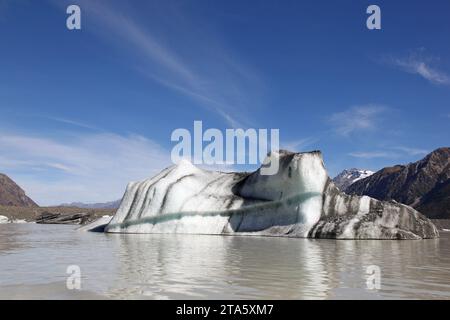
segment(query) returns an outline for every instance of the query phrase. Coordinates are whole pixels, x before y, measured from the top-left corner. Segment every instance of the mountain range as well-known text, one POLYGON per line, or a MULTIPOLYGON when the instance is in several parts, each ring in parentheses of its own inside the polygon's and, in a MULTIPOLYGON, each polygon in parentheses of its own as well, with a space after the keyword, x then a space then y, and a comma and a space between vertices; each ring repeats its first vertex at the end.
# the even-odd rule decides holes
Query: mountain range
MULTIPOLYGON (((354 169, 345 170, 333 179, 334 183, 343 191, 349 194, 362 195, 367 195, 379 200, 394 200, 411 206, 430 218, 439 219, 450 219, 450 148, 444 147, 435 150, 419 161, 412 163, 384 168, 374 173, 370 170, 354 169)), ((0 206, 29 207, 39 207, 36 203, 26 195, 24 190, 5 174, 0 174, 0 206)), ((66 207, 74 207, 90 209, 118 209, 120 200, 110 202, 89 204, 80 202, 60 205, 66 207)))
POLYGON ((59 206, 64 207, 74 207, 88 209, 117 209, 119 206, 121 201, 120 199, 118 200, 109 202, 101 203, 91 203, 75 202, 62 204, 59 206))
MULTIPOLYGON (((6 175, 0 173, 0 206, 19 207, 23 207, 32 208, 39 207, 35 202, 26 195, 25 191, 10 178, 6 175)), ((85 209, 117 209, 120 204, 120 199, 115 201, 108 202, 102 203, 93 203, 91 204, 79 202, 67 203, 69 204, 63 204, 57 207, 75 207, 85 209)))
POLYGON ((370 176, 355 182, 348 186, 345 190, 346 194, 367 195, 380 200, 394 200, 411 206, 426 215, 427 217, 439 219, 444 218, 450 218, 450 147, 440 148, 435 150, 419 161, 412 163, 383 168, 370 176))

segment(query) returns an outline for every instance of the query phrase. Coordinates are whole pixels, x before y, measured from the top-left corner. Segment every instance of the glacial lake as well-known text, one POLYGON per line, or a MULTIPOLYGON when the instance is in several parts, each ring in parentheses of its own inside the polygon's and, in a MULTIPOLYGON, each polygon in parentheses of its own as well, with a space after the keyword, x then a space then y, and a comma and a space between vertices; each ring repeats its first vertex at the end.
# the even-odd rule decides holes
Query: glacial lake
POLYGON ((366 240, 320 240, 233 236, 108 234, 80 232, 73 226, 25 224, 2 224, 0 228, 0 299, 215 299, 450 299, 450 232, 441 232, 441 239, 412 241, 366 240), (70 265, 79 267, 81 290, 68 290, 66 284, 69 275, 66 271, 70 265), (380 273, 380 289, 369 289, 367 285, 369 266, 378 266, 380 273))

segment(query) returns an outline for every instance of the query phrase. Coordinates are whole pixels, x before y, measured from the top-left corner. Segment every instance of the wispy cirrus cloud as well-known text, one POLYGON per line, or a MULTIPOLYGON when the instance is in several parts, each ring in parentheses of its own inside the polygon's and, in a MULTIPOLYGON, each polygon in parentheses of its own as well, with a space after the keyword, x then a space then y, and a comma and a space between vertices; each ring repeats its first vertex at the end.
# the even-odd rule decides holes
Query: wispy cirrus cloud
MULTIPOLYGON (((162 0, 157 6, 158 10, 166 10, 165 14, 161 13, 157 18, 162 20, 160 25, 155 25, 153 29, 149 28, 148 23, 157 12, 150 11, 146 17, 147 21, 142 22, 142 17, 136 14, 131 6, 120 7, 109 1, 90 1, 80 0, 79 4, 83 11, 90 16, 95 25, 88 25, 82 30, 91 31, 104 39, 109 39, 116 49, 128 52, 133 69, 152 80, 193 100, 206 109, 222 118, 224 122, 233 127, 245 127, 254 121, 243 115, 244 111, 258 104, 258 95, 265 90, 260 90, 261 80, 257 73, 233 54, 219 37, 210 33, 205 29, 193 29, 189 16, 181 10, 177 10, 177 5, 170 6, 162 0), (160 27, 170 19, 170 32, 160 27), (169 41, 173 36, 180 41, 169 41), (184 46, 181 41, 189 40, 184 46)), ((63 6, 60 1, 53 1, 58 6, 63 6)))
POLYGON ((53 205, 66 202, 80 201, 85 202, 100 202, 118 199, 123 193, 128 182, 148 178, 170 164, 169 152, 151 140, 138 135, 129 135, 125 136, 111 133, 81 133, 72 134, 70 138, 48 137, 40 135, 0 132, 0 150, 8 150, 0 155, 0 168, 20 184, 35 201, 42 205, 53 205))
POLYGON ((305 151, 305 149, 309 146, 310 146, 319 141, 319 139, 317 138, 309 137, 291 141, 282 142, 281 144, 281 148, 284 149, 291 151, 305 151))
POLYGON ((396 147, 392 147, 391 149, 399 151, 411 156, 420 155, 425 155, 429 153, 430 151, 425 149, 419 148, 414 148, 402 146, 398 146, 396 147))
POLYGON ((360 131, 364 131, 371 130, 375 129, 377 125, 377 121, 380 115, 388 109, 385 106, 369 104, 369 105, 358 106, 352 107, 346 110, 332 114, 328 119, 328 121, 333 127, 334 131, 340 135, 344 136, 348 136, 353 133, 360 131))
POLYGON ((347 154, 352 157, 359 158, 367 159, 384 158, 388 158, 392 159, 399 158, 407 156, 423 156, 429 153, 429 151, 424 149, 418 148, 414 148, 402 146, 397 146, 393 147, 389 147, 381 150, 367 151, 358 151, 347 154))
POLYGON ((45 117, 48 119, 57 122, 70 125, 81 128, 85 129, 96 130, 100 130, 98 127, 85 123, 78 121, 73 120, 65 118, 57 117, 45 117))
POLYGON ((369 151, 365 152, 352 152, 348 154, 351 156, 357 158, 371 159, 378 158, 396 158, 397 156, 397 154, 392 152, 380 151, 369 151))
POLYGON ((439 62, 439 59, 425 54, 425 49, 422 48, 417 50, 413 51, 407 56, 401 57, 388 56, 383 59, 383 62, 396 67, 408 73, 414 74, 418 75, 432 83, 438 85, 450 85, 450 75, 446 72, 437 68, 436 64, 439 62))

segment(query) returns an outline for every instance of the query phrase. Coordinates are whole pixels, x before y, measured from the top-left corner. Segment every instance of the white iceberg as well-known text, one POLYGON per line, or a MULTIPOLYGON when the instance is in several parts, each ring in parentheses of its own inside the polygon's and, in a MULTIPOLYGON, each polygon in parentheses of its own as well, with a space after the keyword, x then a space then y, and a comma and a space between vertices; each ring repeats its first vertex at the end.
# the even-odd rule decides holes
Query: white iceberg
POLYGON ((78 228, 77 231, 84 231, 99 232, 103 232, 107 224, 111 221, 112 217, 108 215, 105 215, 89 223, 78 228))
POLYGON ((0 224, 4 224, 9 223, 9 218, 5 216, 1 215, 0 216, 0 224))
POLYGON ((12 220, 11 223, 20 224, 29 223, 24 219, 14 219, 16 220, 12 220))
POLYGON ((351 196, 340 192, 328 176, 320 152, 294 153, 285 151, 271 153, 267 162, 279 160, 279 172, 274 175, 260 175, 260 169, 252 173, 230 173, 206 171, 198 168, 187 161, 182 161, 177 165, 167 168, 153 178, 143 181, 129 184, 118 210, 105 229, 107 233, 172 233, 262 235, 273 236, 353 239, 410 239, 433 238, 439 236, 436 227, 426 218, 410 207, 393 202, 383 202, 364 196, 351 196))

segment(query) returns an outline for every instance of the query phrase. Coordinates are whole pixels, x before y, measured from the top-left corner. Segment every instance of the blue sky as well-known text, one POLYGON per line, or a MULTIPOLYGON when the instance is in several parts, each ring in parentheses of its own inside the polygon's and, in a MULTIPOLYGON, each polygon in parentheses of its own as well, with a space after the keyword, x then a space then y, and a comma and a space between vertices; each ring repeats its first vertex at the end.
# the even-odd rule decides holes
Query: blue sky
POLYGON ((385 166, 416 161, 435 148, 449 145, 450 125, 450 2, 445 0, 423 1, 218 1, 44 1, 0 0, 0 171, 9 175, 21 185, 34 200, 43 205, 75 201, 91 202, 113 200, 121 196, 128 181, 145 179, 170 164, 171 134, 175 128, 193 128, 193 120, 202 120, 204 128, 279 128, 282 146, 299 151, 319 149, 323 152, 326 166, 332 177, 345 168, 355 167, 377 170, 385 166), (77 3, 82 9, 82 31, 69 31, 66 27, 66 6, 77 3), (371 3, 381 7, 382 30, 366 29, 366 9, 371 3))

